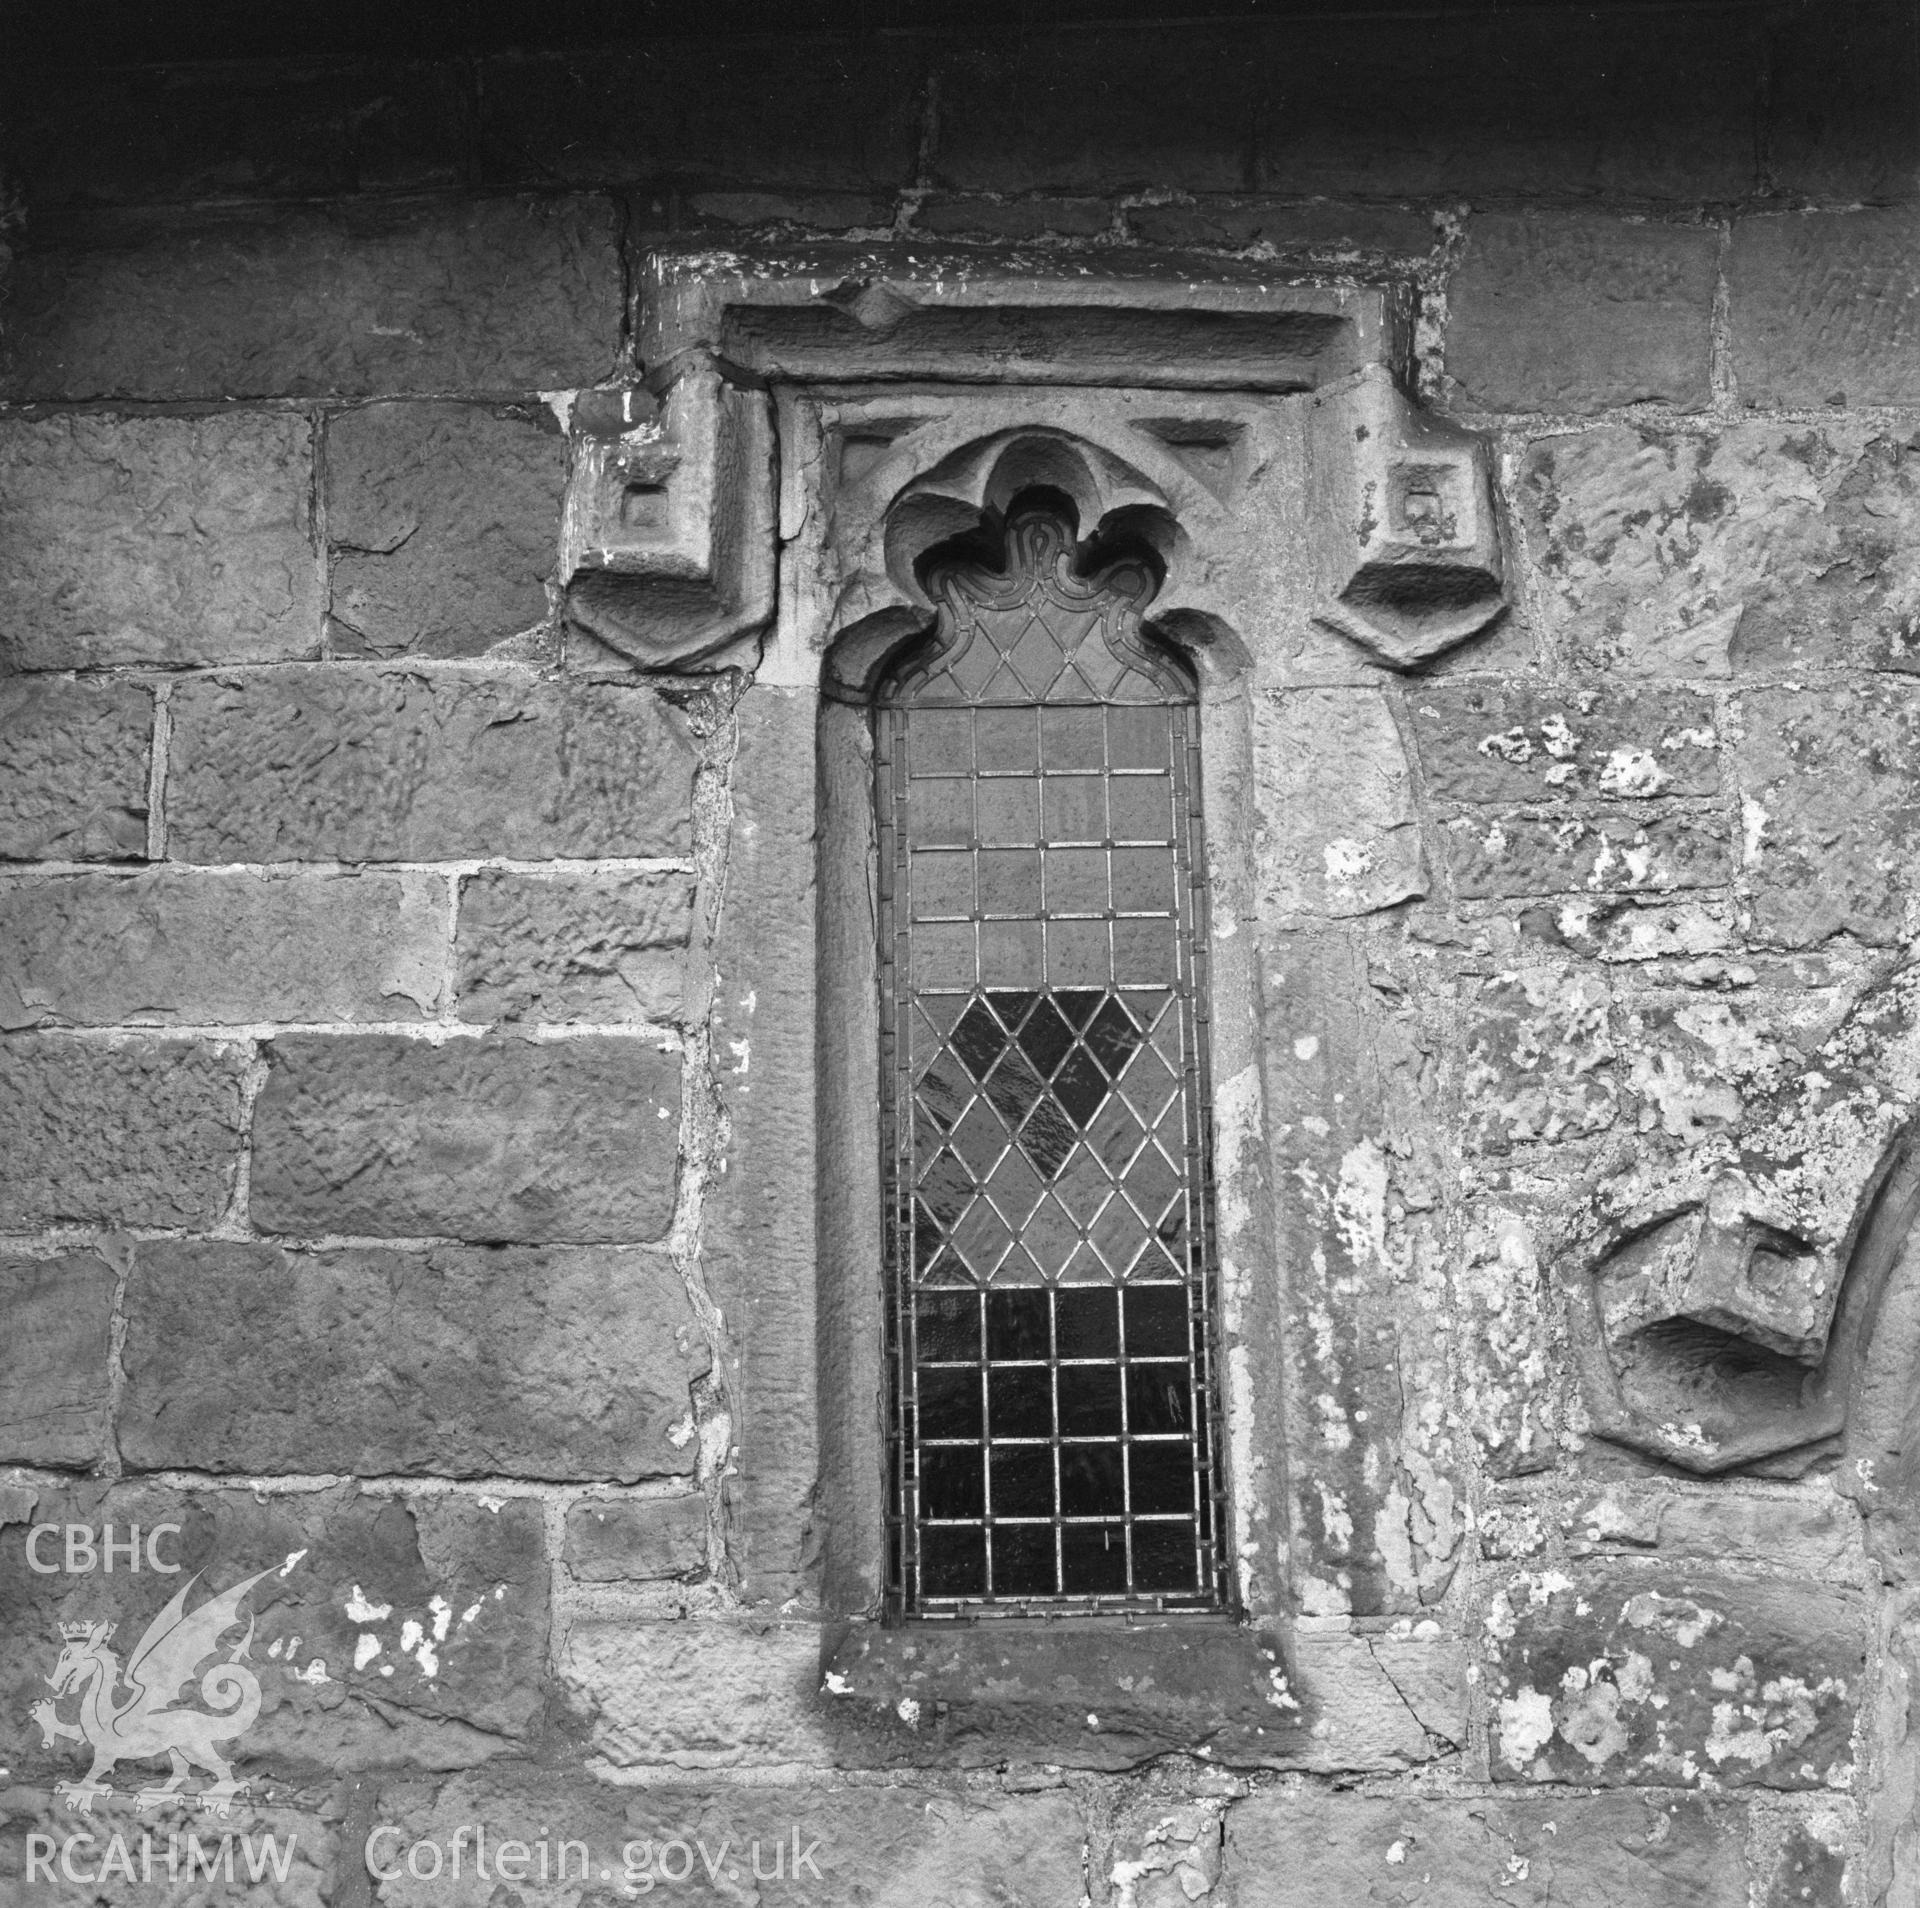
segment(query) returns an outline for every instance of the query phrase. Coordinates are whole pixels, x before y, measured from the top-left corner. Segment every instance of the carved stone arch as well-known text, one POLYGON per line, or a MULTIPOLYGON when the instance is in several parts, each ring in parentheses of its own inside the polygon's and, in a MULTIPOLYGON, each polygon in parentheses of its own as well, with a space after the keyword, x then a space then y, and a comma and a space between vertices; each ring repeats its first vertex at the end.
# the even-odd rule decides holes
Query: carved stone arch
POLYGON ((1247 451, 1236 448, 1252 436, 1252 421, 1219 399, 1176 399, 1171 393, 1044 393, 930 398, 912 415, 893 396, 835 402, 821 427, 820 544, 810 548, 804 534, 787 573, 797 589, 811 591, 816 616, 845 654, 828 662, 828 681, 850 687, 848 656, 864 656, 926 623, 933 610, 921 573, 931 550, 1002 522, 1012 501, 1026 491, 1049 491, 1070 505, 1083 547, 1129 545, 1150 552, 1157 574, 1151 617, 1204 651, 1203 675, 1248 664, 1247 645, 1234 633, 1248 540, 1237 514, 1246 502, 1247 451), (1202 476, 1159 433, 1184 430, 1189 453, 1202 441, 1223 451, 1219 465, 1202 476), (891 433, 883 447, 872 443, 876 424, 891 433), (1151 421, 1132 416, 1150 398, 1151 421))
POLYGON ((1141 597, 1146 630, 1181 651, 1198 679, 1218 687, 1238 678, 1250 664, 1250 654, 1224 612, 1191 600, 1206 594, 1205 581, 1192 577, 1196 551, 1219 533, 1220 504, 1205 488, 1181 480, 1178 467, 1149 472, 1100 444, 1050 425, 1012 426, 947 449, 938 435, 920 449, 938 460, 922 469, 904 447, 861 473, 862 489, 835 514, 835 548, 840 574, 830 613, 836 618, 821 667, 824 693, 865 701, 879 669, 903 642, 930 629, 936 608, 928 574, 944 549, 999 540, 1015 507, 1038 497, 1053 498, 1072 527, 1075 566, 1084 569, 1126 558, 1151 578, 1141 597))
POLYGON ((1843 1301, 1843 1310, 1858 1313, 1848 1376, 1841 1487, 1856 1499, 1866 1523, 1868 1544, 1890 1582, 1920 1582, 1920 1222, 1920 1130, 1904 1133, 1881 1195, 1883 1212, 1869 1231, 1870 1255, 1862 1254, 1860 1293, 1843 1301))

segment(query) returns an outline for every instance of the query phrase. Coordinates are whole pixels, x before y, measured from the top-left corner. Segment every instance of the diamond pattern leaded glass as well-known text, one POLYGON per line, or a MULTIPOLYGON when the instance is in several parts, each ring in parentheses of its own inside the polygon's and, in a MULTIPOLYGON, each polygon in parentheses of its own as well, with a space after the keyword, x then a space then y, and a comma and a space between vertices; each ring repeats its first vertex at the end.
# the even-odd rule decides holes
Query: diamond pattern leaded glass
POLYGON ((894 1614, 1010 1614, 1029 1607, 1206 1608, 1222 1602, 1213 1364, 1205 987, 1194 685, 1139 629, 1152 580, 1137 563, 1078 576, 1067 524, 1033 511, 1008 523, 1006 570, 956 561, 928 578, 940 615, 932 638, 882 684, 875 711, 880 853, 890 1372, 894 1401, 889 1603, 894 1614))

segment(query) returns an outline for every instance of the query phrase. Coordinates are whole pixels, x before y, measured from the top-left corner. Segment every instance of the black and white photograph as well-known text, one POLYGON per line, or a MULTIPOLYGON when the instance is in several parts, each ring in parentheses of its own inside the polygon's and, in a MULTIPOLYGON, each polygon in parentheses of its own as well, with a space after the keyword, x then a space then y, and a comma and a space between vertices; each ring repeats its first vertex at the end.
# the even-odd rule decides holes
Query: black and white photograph
POLYGON ((1920 0, 69 0, 0 9, 0 1908, 1920 1908, 1920 0))

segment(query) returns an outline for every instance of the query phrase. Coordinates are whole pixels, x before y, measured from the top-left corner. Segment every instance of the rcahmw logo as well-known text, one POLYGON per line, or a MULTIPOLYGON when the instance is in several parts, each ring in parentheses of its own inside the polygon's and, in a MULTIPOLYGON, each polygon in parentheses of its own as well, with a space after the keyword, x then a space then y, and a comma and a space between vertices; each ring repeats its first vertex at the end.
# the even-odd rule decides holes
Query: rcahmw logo
POLYGON ((68 1809, 90 1812, 95 1799, 114 1793, 106 1777, 121 1763, 169 1759, 172 1771, 165 1781, 136 1791, 135 1807, 144 1810, 192 1794, 184 1788, 196 1772, 212 1779, 195 1797, 203 1809, 224 1818, 249 1784, 236 1778, 223 1748, 253 1725, 261 1705, 261 1685, 246 1660, 254 1626, 249 1614, 243 1634, 221 1653, 222 1639, 239 1626, 241 1603, 269 1571, 262 1570, 188 1610, 187 1599, 200 1578, 196 1572, 154 1618, 124 1664, 110 1645, 115 1625, 105 1621, 68 1621, 58 1626, 63 1645, 47 1684, 55 1694, 30 1706, 47 1748, 62 1740, 84 1743, 91 1751, 91 1765, 82 1779, 55 1784, 68 1809), (178 1701, 197 1674, 201 1709, 178 1701), (61 1716, 58 1705, 71 1698, 77 1706, 72 1720, 61 1716), (201 1675, 201 1665, 219 1656, 201 1675))
POLYGON ((279 1883, 288 1881, 298 1837, 289 1833, 283 1840, 271 1833, 236 1835, 225 1833, 204 1843, 198 1835, 169 1834, 162 1842, 144 1832, 131 1840, 115 1832, 103 1847, 89 1831, 72 1834, 61 1840, 41 1832, 28 1833, 25 1882, 55 1884, 58 1877, 83 1887, 103 1885, 115 1879, 146 1884, 221 1880, 261 1882, 270 1874, 279 1883))

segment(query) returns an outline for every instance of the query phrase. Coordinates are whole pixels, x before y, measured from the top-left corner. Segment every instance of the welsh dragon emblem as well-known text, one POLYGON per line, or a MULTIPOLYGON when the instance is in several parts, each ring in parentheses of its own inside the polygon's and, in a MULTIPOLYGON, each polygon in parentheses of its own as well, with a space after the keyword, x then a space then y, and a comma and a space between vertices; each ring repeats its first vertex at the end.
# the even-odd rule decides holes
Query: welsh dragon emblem
POLYGON ((94 1798, 113 1793, 105 1777, 119 1762, 170 1758, 173 1772, 164 1783, 135 1792, 136 1808, 149 1809, 177 1796, 195 1768, 214 1779, 198 1798, 203 1808, 220 1817, 230 1814, 232 1800, 247 1790, 215 1745, 241 1735, 257 1719, 262 1691, 254 1672, 244 1665, 254 1628, 249 1615, 245 1634, 199 1680, 198 1695, 213 1711, 176 1706, 174 1700, 239 1619, 239 1604, 268 1571, 261 1571, 187 1612, 186 1599, 200 1576, 191 1576, 149 1626, 124 1667, 108 1645, 114 1626, 104 1622, 61 1623, 62 1649, 48 1685, 56 1694, 30 1706, 48 1748, 60 1739, 83 1741, 92 1747, 93 1763, 84 1778, 55 1785, 69 1809, 90 1812, 94 1798), (57 1703, 71 1694, 79 1698, 78 1724, 61 1719, 57 1703))

